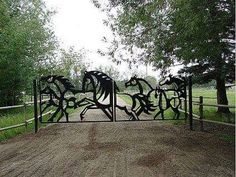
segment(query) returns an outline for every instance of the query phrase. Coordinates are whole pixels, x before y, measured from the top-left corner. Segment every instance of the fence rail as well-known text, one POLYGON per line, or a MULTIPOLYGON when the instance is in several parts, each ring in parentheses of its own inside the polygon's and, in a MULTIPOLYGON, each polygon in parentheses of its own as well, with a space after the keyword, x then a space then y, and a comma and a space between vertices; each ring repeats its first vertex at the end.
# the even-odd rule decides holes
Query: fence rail
MULTIPOLYGON (((198 120, 200 123, 200 129, 203 130, 204 130, 204 126, 203 124, 204 122, 208 122, 218 124, 230 126, 234 126, 235 128, 235 124, 224 122, 217 121, 213 120, 210 120, 204 119, 204 107, 223 107, 232 108, 236 108, 235 105, 230 105, 214 104, 206 104, 204 103, 204 99, 217 99, 213 97, 206 97, 200 96, 198 97, 194 97, 192 98, 197 98, 200 100, 198 101, 192 101, 193 105, 197 105, 199 106, 198 110, 199 108, 199 115, 192 113, 193 117, 194 120, 198 120)), ((182 108, 182 105, 180 110, 179 108, 180 113, 181 112, 185 112, 182 108)), ((185 100, 185 101, 189 102, 189 100, 185 100)), ((187 112, 185 113, 189 114, 189 112, 187 112)), ((182 100, 184 101, 184 99, 182 100)))
MULTIPOLYGON (((18 124, 6 127, 0 128, 0 133, 2 131, 11 129, 20 127, 25 126, 26 127, 29 125, 27 124, 32 124, 32 122, 35 118, 34 117, 32 118, 27 120, 23 123, 18 124)), ((42 114, 42 118, 43 117, 49 114, 52 114, 54 112, 51 110, 46 113, 42 114)), ((39 116, 38 117, 39 119, 39 116)))

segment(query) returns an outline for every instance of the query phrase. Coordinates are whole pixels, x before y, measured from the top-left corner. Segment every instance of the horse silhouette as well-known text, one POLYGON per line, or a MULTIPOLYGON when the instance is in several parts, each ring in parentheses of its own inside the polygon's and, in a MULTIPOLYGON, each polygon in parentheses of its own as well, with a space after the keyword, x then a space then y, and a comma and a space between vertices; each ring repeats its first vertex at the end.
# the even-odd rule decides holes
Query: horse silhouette
POLYGON ((80 114, 81 120, 85 119, 84 118, 85 113, 90 109, 101 109, 107 116, 112 122, 113 119, 112 110, 112 106, 114 103, 114 107, 125 111, 132 119, 132 120, 136 120, 138 118, 137 117, 133 111, 128 109, 129 108, 125 105, 117 104, 116 100, 113 102, 112 98, 114 93, 114 98, 116 99, 116 96, 119 91, 115 81, 112 80, 109 76, 104 73, 97 71, 88 71, 90 72, 85 72, 82 83, 82 92, 85 93, 91 92, 92 94, 92 98, 85 97, 77 102, 77 106, 79 106, 82 104, 87 104, 87 105, 80 114))
POLYGON ((150 100, 152 94, 154 93, 156 98, 157 98, 157 96, 156 89, 153 89, 151 85, 145 80, 136 76, 132 76, 130 80, 125 83, 125 86, 128 87, 133 87, 137 86, 139 92, 132 95, 131 94, 127 94, 132 98, 132 109, 135 113, 137 117, 142 113, 150 114, 154 111, 155 111, 157 106, 154 103, 151 99, 150 100), (145 84, 147 89, 148 87, 148 89, 147 93, 144 93, 144 89, 143 88, 145 84))

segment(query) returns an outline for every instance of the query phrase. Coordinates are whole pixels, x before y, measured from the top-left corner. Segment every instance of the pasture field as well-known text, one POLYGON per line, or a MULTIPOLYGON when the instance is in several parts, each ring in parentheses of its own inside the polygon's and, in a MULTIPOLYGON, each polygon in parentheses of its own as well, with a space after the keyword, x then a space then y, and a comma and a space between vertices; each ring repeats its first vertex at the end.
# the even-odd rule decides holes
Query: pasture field
MULTIPOLYGON (((6 127, 23 123, 27 120, 33 118, 34 116, 34 112, 33 105, 28 107, 27 107, 25 111, 24 110, 23 108, 17 108, 9 110, 0 111, 0 128, 2 128, 6 127)), ((0 131, 0 142, 16 136, 23 133, 32 132, 34 131, 34 121, 32 121, 32 123, 27 125, 27 127, 24 126, 11 129, 2 131, 0 131)), ((68 113, 72 113, 76 111, 77 110, 82 109, 82 107, 75 110, 71 109, 67 109, 68 113)), ((44 117, 43 115, 43 120, 45 120, 46 121, 49 117, 49 115, 45 115, 44 117)), ((46 126, 46 124, 40 124, 39 122, 39 128, 42 127, 46 126)), ((46 111, 47 112, 50 110, 46 111)))
MULTIPOLYGON (((217 107, 204 106, 203 108, 204 112, 204 119, 219 121, 220 122, 235 123, 235 108, 230 108, 230 114, 221 114, 217 113, 217 107)), ((212 89, 200 88, 193 88, 192 92, 193 94, 193 101, 195 101, 199 102, 199 96, 203 96, 203 100, 204 104, 217 104, 216 94, 216 90, 212 89), (209 97, 211 98, 206 98, 209 97)), ((227 90, 227 96, 229 104, 230 105, 235 105, 235 91, 233 90, 227 90)), ((127 104, 131 104, 131 100, 128 96, 120 94, 119 97, 124 100, 127 104)), ((193 105, 193 113, 199 115, 199 105, 193 105)), ((173 115, 172 111, 167 110, 166 113, 166 117, 171 116, 173 115)), ((180 116, 184 116, 184 114, 182 112, 180 116)))
MULTIPOLYGON (((204 106, 203 108, 204 112, 204 118, 209 120, 213 120, 222 122, 235 123, 235 108, 230 108, 230 114, 221 114, 217 113, 217 107, 204 106)), ((203 96, 203 103, 206 104, 217 104, 216 94, 216 90, 214 89, 197 88, 193 88, 192 94, 193 92, 193 97, 196 97, 203 96), (214 98, 216 99, 205 98, 208 97, 214 98)), ((227 90, 227 96, 229 105, 234 106, 235 106, 235 90, 231 89, 229 90, 227 90)), ((197 105, 193 105, 193 113, 199 115, 199 106, 197 105)), ((199 98, 193 98, 193 101, 198 101, 199 103, 199 98)))
MULTIPOLYGON (((17 108, 9 110, 5 110, 0 112, 0 128, 2 128, 14 125, 20 124, 25 122, 25 120, 30 119, 34 117, 34 113, 33 106, 28 106, 25 111, 23 108, 17 108)), ((34 131, 34 121, 32 121, 32 123, 27 125, 27 127, 24 126, 7 130, 1 131, 0 134, 0 141, 3 141, 20 134, 28 132, 34 131)))

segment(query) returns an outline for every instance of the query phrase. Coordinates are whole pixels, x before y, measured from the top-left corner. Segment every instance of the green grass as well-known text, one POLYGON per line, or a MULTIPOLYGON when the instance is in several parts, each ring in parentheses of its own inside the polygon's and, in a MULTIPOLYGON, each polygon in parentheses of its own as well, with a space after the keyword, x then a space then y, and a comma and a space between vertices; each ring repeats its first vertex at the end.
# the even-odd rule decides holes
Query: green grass
MULTIPOLYGON (((203 108, 204 112, 203 113, 204 119, 212 120, 216 121, 232 123, 235 123, 235 108, 230 108, 230 114, 221 114, 217 113, 217 107, 204 106, 203 108)), ((203 103, 206 104, 217 104, 217 99, 209 99, 205 97, 209 97, 216 98, 216 90, 214 89, 208 89, 198 88, 194 88, 192 92, 194 97, 204 96, 203 97, 203 103)), ((227 90, 227 96, 229 104, 230 105, 235 105, 235 91, 233 90, 227 90)), ((197 105, 193 105, 193 113, 199 115, 199 106, 197 105)), ((193 101, 198 101, 199 103, 199 98, 193 98, 193 101)))
MULTIPOLYGON (((24 123, 25 119, 28 119, 33 118, 34 115, 33 110, 33 106, 29 107, 28 106, 25 112, 23 108, 16 108, 9 110, 1 110, 0 113, 0 128, 15 125, 20 123, 24 123)), ((224 114, 218 114, 217 112, 217 108, 204 106, 204 118, 206 119, 218 121, 223 122, 229 122, 234 123, 235 121, 235 109, 230 109, 231 113, 231 114, 228 115, 224 114)), ((28 125, 27 127, 21 127, 8 130, 0 132, 0 141, 3 141, 10 138, 26 132, 33 132, 34 130, 34 120, 33 123, 28 125)), ((202 96, 205 97, 216 97, 216 90, 194 88, 193 91, 193 96, 196 97, 202 96)), ((227 92, 229 104, 231 105, 235 105, 235 94, 234 90, 228 90, 227 92)), ((124 95, 119 95, 120 98, 124 100, 127 104, 131 104, 132 100, 128 97, 124 95)), ((206 99, 206 98, 203 100, 205 104, 216 104, 216 99, 206 99)), ((169 110, 165 112, 165 117, 167 117, 172 118, 174 114, 170 109, 169 110)), ((180 125, 184 124, 184 121, 174 120, 170 121, 175 125, 180 125)), ((193 107, 193 113, 199 115, 199 106, 195 105, 193 107)), ((182 113, 180 114, 181 118, 184 118, 184 114, 182 113)), ((70 113, 74 112, 74 110, 69 110, 69 114, 70 113)), ((222 138, 230 139, 231 138, 227 137, 223 136, 222 138)), ((192 100, 199 101, 197 97, 192 100)), ((47 115, 44 119, 46 120, 48 118, 47 115)), ((40 126, 44 126, 47 124, 42 124, 44 125, 40 125, 40 126)), ((155 115, 156 111, 154 114, 155 115)))
MULTIPOLYGON (((0 127, 2 128, 18 124, 23 123, 24 123, 25 119, 28 119, 33 118, 33 108, 31 107, 27 107, 26 111, 24 113, 24 108, 15 108, 7 110, 1 111, 0 116, 1 114, 0 121, 0 127)), ((21 127, 7 130, 3 131, 0 132, 0 141, 3 141, 9 138, 13 137, 17 135, 28 131, 33 129, 33 127, 30 123, 27 127, 21 127)))
MULTIPOLYGON (((27 120, 32 118, 34 117, 34 113, 33 106, 30 106, 26 108, 26 111, 24 111, 24 108, 14 108, 9 110, 5 110, 0 112, 0 128, 2 128, 6 127, 23 123, 27 120)), ((27 127, 24 126, 7 130, 1 131, 0 134, 0 142, 24 133, 29 132, 34 132, 34 121, 32 121, 32 124, 28 124, 27 127)), ((43 117, 43 121, 47 121, 47 120, 49 117, 49 115, 47 115, 43 117)), ((39 128, 48 125, 46 124, 40 124, 39 122, 39 128)), ((68 110, 69 113, 73 113, 75 111, 71 109, 68 110)))
MULTIPOLYGON (((203 101, 205 102, 203 103, 212 104, 217 104, 216 94, 216 90, 214 89, 197 88, 193 88, 192 92, 193 96, 193 97, 197 97, 201 96, 206 97, 211 97, 216 99, 209 99, 205 98, 203 101)), ((227 96, 229 104, 230 105, 235 105, 235 91, 231 89, 229 90, 227 90, 227 96)), ((199 101, 199 98, 193 98, 193 100, 199 101)))
MULTIPOLYGON (((235 108, 230 108, 231 113, 229 114, 221 114, 217 113, 217 108, 215 107, 203 106, 204 114, 203 112, 204 119, 212 120, 222 122, 235 123, 235 108)), ((193 92, 193 97, 197 97, 198 98, 193 98, 194 101, 199 101, 199 96, 201 96, 206 97, 203 99, 204 104, 217 104, 217 100, 215 99, 209 99, 205 98, 208 97, 216 98, 216 90, 213 89, 193 88, 192 94, 193 92)), ((229 105, 235 105, 235 91, 233 90, 227 90, 227 95, 229 103, 229 105)), ((128 96, 124 95, 120 95, 118 96, 126 102, 126 103, 130 105, 132 102, 132 101, 128 96)), ((199 106, 197 105, 193 105, 193 113, 199 115, 199 106)), ((173 117, 173 112, 169 109, 168 109, 165 114, 165 117, 173 117)), ((181 118, 183 118, 184 114, 182 112, 181 114, 181 118)), ((179 122, 174 121, 174 124, 179 124, 179 122)))
MULTIPOLYGON (((119 94, 119 97, 123 100, 129 105, 133 104, 132 103, 132 101, 129 96, 121 94, 119 94)), ((169 109, 164 112, 164 116, 168 119, 172 119, 174 116, 175 115, 171 109, 169 109)), ((177 125, 183 124, 184 120, 177 120, 173 120, 173 123, 177 125), (181 121, 181 123, 179 122, 181 121)), ((185 116, 184 113, 180 113, 180 119, 184 119, 185 116)), ((158 111, 157 109, 152 115, 155 116, 155 115, 158 111)))
POLYGON ((233 142, 234 144, 235 140, 235 136, 233 135, 221 134, 217 134, 218 137, 223 140, 229 142, 233 142))
MULTIPOLYGON (((34 113, 33 106, 29 106, 28 108, 27 106, 24 112, 24 108, 15 108, 7 110, 1 111, 0 114, 0 127, 2 128, 19 124, 26 122, 24 121, 34 117, 34 113)), ((23 133, 34 131, 34 121, 32 121, 32 124, 28 124, 27 126, 24 126, 7 130, 1 131, 0 134, 0 141, 3 141, 16 136, 23 133)))

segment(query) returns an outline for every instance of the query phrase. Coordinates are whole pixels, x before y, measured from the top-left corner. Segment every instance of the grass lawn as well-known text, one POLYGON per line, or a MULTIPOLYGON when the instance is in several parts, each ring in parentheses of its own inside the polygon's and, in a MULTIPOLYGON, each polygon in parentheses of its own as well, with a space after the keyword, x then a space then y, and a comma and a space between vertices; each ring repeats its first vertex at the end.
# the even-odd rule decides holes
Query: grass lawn
MULTIPOLYGON (((223 122, 235 123, 235 108, 230 108, 230 114, 221 114, 217 113, 217 107, 204 106, 203 108, 204 112, 204 114, 203 114, 205 119, 218 121, 223 122)), ((196 97, 203 96, 203 103, 206 104, 217 104, 216 94, 216 90, 214 89, 213 89, 193 88, 192 94, 193 92, 193 97, 196 97), (216 98, 215 99, 211 99, 206 97, 216 98)), ((227 90, 227 96, 229 104, 230 105, 235 106, 235 91, 231 89, 232 90, 227 90)), ((197 105, 193 105, 193 113, 199 115, 199 106, 197 105)), ((194 101, 199 101, 199 98, 193 98, 194 101)))
MULTIPOLYGON (((0 115, 0 128, 2 128, 15 125, 20 124, 25 122, 25 120, 31 119, 35 116, 34 115, 33 105, 26 107, 25 111, 24 108, 15 108, 7 110, 1 110, 0 115)), ((2 131, 0 131, 0 141, 3 141, 15 136, 23 133, 28 132, 34 131, 34 121, 31 122, 33 123, 26 125, 28 126, 24 126, 11 129, 2 131)), ((38 126, 44 126, 42 125, 38 124, 40 125, 38 126)), ((44 117, 47 118, 47 116, 44 117)))
MULTIPOLYGON (((24 112, 24 108, 14 108, 9 110, 5 110, 0 112, 0 128, 2 128, 14 125, 20 124, 26 122, 24 121, 34 117, 34 113, 33 104, 32 106, 28 106, 24 112)), ((33 119, 32 123, 27 125, 27 127, 24 126, 7 130, 1 131, 0 132, 0 142, 23 133, 30 132, 34 132, 34 121, 33 119)), ((49 117, 49 115, 47 115, 43 117, 43 120, 46 121, 49 117)), ((39 122, 39 128, 48 125, 46 124, 40 124, 39 122)), ((71 113, 75 111, 76 110, 68 109, 68 112, 71 113)), ((45 111, 48 112, 49 110, 45 111)))
MULTIPOLYGON (((230 108, 231 113, 229 114, 221 114, 217 113, 217 108, 215 107, 204 106, 203 108, 204 112, 204 119, 213 120, 222 122, 235 123, 235 108, 230 108)), ((216 90, 211 89, 207 89, 193 88, 193 101, 199 101, 199 96, 201 96, 205 97, 203 100, 204 104, 217 104, 216 95, 216 90), (215 99, 205 98, 208 97, 214 98, 215 99)), ((228 90, 227 92, 228 102, 229 100, 229 105, 235 105, 235 91, 233 90, 228 90)), ((120 98, 124 100, 127 104, 131 104, 132 101, 127 96, 123 95, 119 95, 120 98)), ((197 105, 193 105, 193 113, 199 115, 199 106, 197 105)), ((170 116, 172 117, 173 112, 168 110, 166 112, 166 117, 170 116)), ((180 116, 184 116, 183 112, 180 116)))

